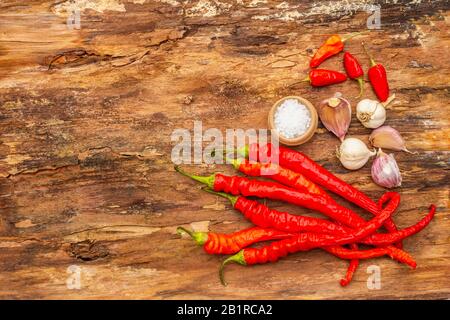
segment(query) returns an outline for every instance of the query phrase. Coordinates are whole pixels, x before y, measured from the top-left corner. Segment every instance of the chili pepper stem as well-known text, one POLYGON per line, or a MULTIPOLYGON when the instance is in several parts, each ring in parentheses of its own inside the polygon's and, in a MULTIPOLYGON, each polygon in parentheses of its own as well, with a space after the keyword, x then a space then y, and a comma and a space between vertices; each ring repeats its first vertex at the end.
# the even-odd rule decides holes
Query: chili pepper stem
POLYGON ((359 85, 360 89, 359 95, 355 98, 359 98, 363 95, 364 87, 364 82, 365 82, 362 76, 356 79, 359 85))
POLYGON ((202 183, 206 185, 211 188, 214 186, 215 174, 208 176, 199 176, 190 174, 184 171, 178 166, 174 166, 174 169, 181 174, 194 180, 202 183))
MULTIPOLYGON (((233 149, 223 149, 222 152, 223 155, 226 156, 231 153, 233 153, 237 152, 237 155, 245 158, 248 154, 248 147, 247 145, 243 146, 244 147, 233 149)), ((213 149, 211 152, 211 156, 214 157, 216 153, 216 149, 213 149)), ((227 157, 227 160, 232 160, 232 158, 227 157)))
POLYGON ((196 244, 201 246, 202 245, 207 241, 208 237, 207 233, 203 232, 197 232, 191 231, 182 227, 178 227, 177 229, 177 233, 181 235, 181 234, 186 233, 196 242, 196 244))
POLYGON ((376 64, 376 63, 372 57, 367 50, 365 45, 363 41, 362 44, 362 46, 365 52, 369 58, 370 59, 371 67, 375 66, 376 64))
POLYGON ((224 277, 224 269, 225 265, 232 262, 235 263, 243 265, 247 265, 246 264, 244 256, 244 251, 242 250, 240 251, 234 255, 229 257, 223 261, 219 269, 219 277, 222 284, 222 285, 226 286, 227 284, 224 277))
POLYGON ((359 35, 361 35, 366 33, 369 31, 364 31, 360 32, 357 32, 351 33, 345 36, 342 36, 341 39, 342 42, 345 42, 359 35))
POLYGON ((226 162, 231 164, 236 170, 238 170, 242 162, 242 159, 241 158, 237 158, 235 159, 227 157, 226 160, 226 162))
POLYGON ((222 192, 217 192, 212 189, 208 187, 203 187, 202 190, 209 193, 219 196, 220 196, 229 200, 233 206, 234 208, 234 206, 237 201, 238 197, 222 192))

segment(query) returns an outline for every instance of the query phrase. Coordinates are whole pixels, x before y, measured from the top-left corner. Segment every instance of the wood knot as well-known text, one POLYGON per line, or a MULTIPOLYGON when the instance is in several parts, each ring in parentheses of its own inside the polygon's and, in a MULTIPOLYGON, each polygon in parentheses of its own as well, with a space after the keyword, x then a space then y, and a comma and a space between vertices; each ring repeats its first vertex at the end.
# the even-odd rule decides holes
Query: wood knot
POLYGON ((89 239, 79 242, 75 243, 71 243, 67 251, 68 255, 77 259, 84 261, 93 261, 98 259, 107 257, 109 255, 109 251, 106 246, 89 239))

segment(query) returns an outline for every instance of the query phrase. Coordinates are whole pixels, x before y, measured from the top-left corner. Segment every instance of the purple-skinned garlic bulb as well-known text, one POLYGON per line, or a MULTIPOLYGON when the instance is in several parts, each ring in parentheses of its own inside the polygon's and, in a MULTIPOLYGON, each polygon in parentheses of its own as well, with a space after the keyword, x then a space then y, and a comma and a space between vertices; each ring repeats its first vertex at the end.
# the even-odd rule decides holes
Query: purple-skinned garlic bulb
POLYGON ((372 164, 371 173, 373 181, 377 184, 383 187, 388 188, 392 188, 397 187, 401 185, 402 179, 400 171, 396 161, 393 155, 384 153, 381 149, 379 149, 376 157, 372 164))

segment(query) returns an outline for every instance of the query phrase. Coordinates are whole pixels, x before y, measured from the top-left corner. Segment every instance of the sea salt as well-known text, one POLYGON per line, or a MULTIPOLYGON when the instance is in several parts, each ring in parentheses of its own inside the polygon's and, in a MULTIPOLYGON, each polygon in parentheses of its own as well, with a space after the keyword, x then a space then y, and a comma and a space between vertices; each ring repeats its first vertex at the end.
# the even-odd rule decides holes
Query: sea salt
POLYGON ((286 99, 277 109, 274 116, 274 122, 276 131, 282 136, 289 139, 298 137, 305 133, 309 127, 311 122, 311 116, 310 112, 306 106, 302 104, 296 99, 286 99))

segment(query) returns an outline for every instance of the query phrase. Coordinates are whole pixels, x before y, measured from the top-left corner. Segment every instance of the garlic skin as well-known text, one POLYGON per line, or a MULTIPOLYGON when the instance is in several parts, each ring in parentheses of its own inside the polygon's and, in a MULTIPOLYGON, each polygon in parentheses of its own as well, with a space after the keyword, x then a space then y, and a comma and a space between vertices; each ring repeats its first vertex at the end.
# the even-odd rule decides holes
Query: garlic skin
POLYGON ((361 123, 364 127, 374 129, 380 127, 385 122, 386 118, 386 110, 383 104, 375 100, 367 99, 363 99, 357 104, 356 111, 356 116, 361 123))
POLYGON ((371 172, 372 178, 375 183, 383 187, 388 188, 392 188, 397 187, 401 185, 402 179, 399 168, 395 159, 392 154, 387 154, 383 152, 379 149, 377 156, 372 165, 371 172))
POLYGON ((369 159, 371 157, 375 155, 377 151, 370 151, 367 147, 365 143, 360 140, 356 138, 346 138, 341 144, 337 152, 337 156, 344 167, 350 170, 355 170, 359 169, 365 165, 369 159))
POLYGON ((351 119, 351 106, 348 100, 344 99, 339 92, 332 97, 328 99, 323 100, 319 105, 317 109, 319 117, 321 121, 327 130, 331 132, 339 138, 342 142, 347 132, 350 125, 351 119))
POLYGON ((373 130, 369 137, 369 140, 372 146, 379 148, 383 148, 398 151, 404 151, 409 153, 413 153, 407 149, 405 145, 405 142, 399 132, 395 129, 389 126, 383 126, 373 130))

